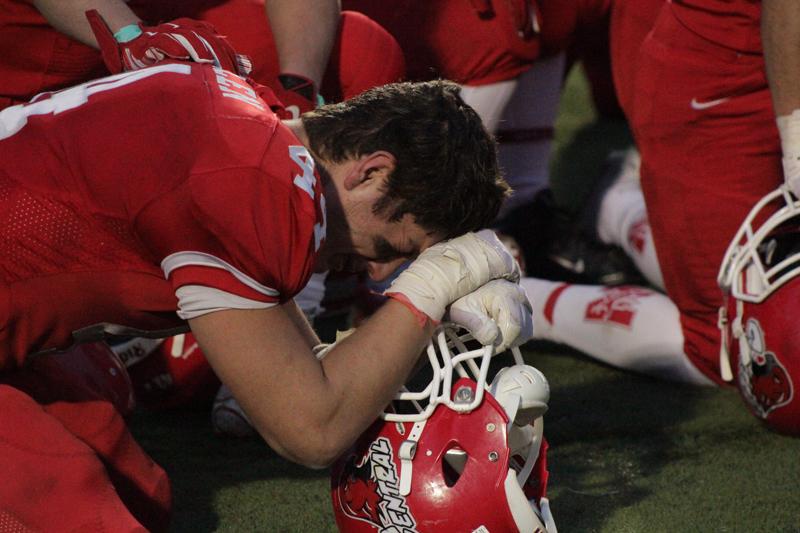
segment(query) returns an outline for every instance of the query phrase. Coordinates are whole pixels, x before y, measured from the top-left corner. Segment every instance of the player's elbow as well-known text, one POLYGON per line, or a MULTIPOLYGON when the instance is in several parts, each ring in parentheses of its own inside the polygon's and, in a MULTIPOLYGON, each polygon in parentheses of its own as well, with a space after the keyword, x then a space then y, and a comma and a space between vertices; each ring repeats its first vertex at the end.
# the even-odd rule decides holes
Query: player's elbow
POLYGON ((330 466, 339 456, 345 452, 354 439, 342 429, 343 424, 334 420, 328 408, 318 412, 313 409, 296 409, 292 417, 277 420, 271 417, 260 417, 255 412, 252 418, 253 426, 273 450, 288 460, 313 469, 321 469, 330 466))
POLYGON ((325 433, 324 429, 303 431, 283 439, 279 446, 272 445, 279 453, 288 459, 309 468, 316 469, 323 469, 329 467, 347 448, 350 443, 333 438, 325 433))
POLYGON ((345 450, 317 449, 305 454, 299 462, 305 467, 313 469, 324 469, 330 467, 340 456, 345 450))

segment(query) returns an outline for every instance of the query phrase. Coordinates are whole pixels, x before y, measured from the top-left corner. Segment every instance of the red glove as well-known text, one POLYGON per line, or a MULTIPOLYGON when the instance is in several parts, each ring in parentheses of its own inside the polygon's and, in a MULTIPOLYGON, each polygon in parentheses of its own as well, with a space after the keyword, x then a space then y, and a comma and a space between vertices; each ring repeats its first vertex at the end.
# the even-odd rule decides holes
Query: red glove
POLYGON ((115 36, 101 16, 96 10, 89 10, 86 15, 99 46, 104 61, 108 69, 112 74, 144 68, 166 60, 186 61, 210 64, 246 77, 251 70, 251 62, 246 56, 237 54, 225 37, 217 33, 213 26, 207 23, 187 18, 179 18, 174 21, 151 27, 143 26, 140 22, 138 29, 134 26, 127 26, 115 36))
POLYGON ((278 83, 273 87, 275 94, 283 105, 289 118, 298 118, 301 114, 311 110, 324 103, 311 80, 303 76, 294 74, 282 73, 277 78, 278 83))

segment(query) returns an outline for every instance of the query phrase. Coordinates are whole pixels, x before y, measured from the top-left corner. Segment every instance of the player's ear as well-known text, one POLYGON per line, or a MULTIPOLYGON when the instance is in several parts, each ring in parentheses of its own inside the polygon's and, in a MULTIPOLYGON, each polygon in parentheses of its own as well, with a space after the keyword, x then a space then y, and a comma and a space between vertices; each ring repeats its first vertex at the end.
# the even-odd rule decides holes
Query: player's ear
POLYGON ((378 183, 382 183, 394 170, 396 166, 396 160, 393 154, 386 151, 377 151, 363 156, 355 163, 350 172, 345 179, 344 184, 346 190, 351 190, 361 185, 373 182, 378 183))

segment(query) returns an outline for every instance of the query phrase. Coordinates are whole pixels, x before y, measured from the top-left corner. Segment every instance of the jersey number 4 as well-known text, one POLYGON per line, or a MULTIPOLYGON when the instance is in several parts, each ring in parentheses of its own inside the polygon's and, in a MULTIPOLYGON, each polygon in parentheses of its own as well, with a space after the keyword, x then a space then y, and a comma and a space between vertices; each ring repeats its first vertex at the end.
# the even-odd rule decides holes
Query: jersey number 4
MULTIPOLYGON (((316 176, 314 172, 315 162, 304 146, 293 145, 289 147, 289 156, 297 165, 301 170, 303 174, 296 174, 292 183, 309 195, 312 200, 316 199, 315 189, 316 181, 316 176)), ((318 222, 314 226, 315 252, 319 249, 322 240, 325 238, 327 222, 325 200, 324 196, 320 193, 318 198, 320 211, 322 215, 322 222, 318 222)))

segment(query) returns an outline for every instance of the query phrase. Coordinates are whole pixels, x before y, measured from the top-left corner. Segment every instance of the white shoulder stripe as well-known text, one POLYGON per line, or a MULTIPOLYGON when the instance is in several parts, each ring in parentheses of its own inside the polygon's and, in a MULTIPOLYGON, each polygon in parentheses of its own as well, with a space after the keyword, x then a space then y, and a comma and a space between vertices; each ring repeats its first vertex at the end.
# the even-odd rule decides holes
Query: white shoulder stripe
POLYGON ((258 301, 246 298, 213 288, 195 285, 186 285, 177 289, 175 293, 179 301, 177 314, 180 318, 187 320, 199 317, 216 311, 232 309, 268 309, 278 304, 258 301))
POLYGON ((167 279, 175 269, 187 266, 200 266, 223 269, 229 272, 238 280, 250 288, 262 294, 272 297, 277 297, 280 295, 279 291, 261 284, 225 261, 213 255, 201 252, 193 251, 184 251, 174 253, 164 258, 161 263, 161 267, 167 279))

